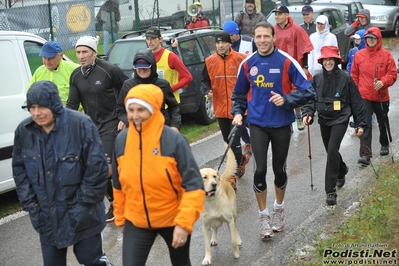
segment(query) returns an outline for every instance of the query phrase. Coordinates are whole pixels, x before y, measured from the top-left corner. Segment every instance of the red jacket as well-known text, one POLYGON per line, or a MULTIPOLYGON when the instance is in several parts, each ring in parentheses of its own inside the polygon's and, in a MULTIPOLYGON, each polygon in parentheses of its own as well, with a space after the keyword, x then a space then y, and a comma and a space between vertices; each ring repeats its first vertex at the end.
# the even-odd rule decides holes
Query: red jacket
POLYGON ((206 20, 202 19, 198 19, 194 22, 192 21, 187 25, 187 29, 201 28, 205 28, 205 27, 209 28, 209 24, 206 20))
POLYGON ((374 87, 374 78, 379 80, 385 85, 380 89, 381 99, 383 101, 389 101, 390 98, 388 88, 394 84, 397 78, 397 70, 395 60, 390 52, 382 47, 382 35, 380 30, 375 27, 371 27, 365 32, 364 37, 369 33, 376 35, 378 39, 376 46, 372 48, 368 46, 366 41, 366 47, 355 54, 351 70, 351 75, 358 88, 362 98, 375 102, 381 101, 378 92, 374 87))
POLYGON ((275 33, 276 41, 275 39, 274 45, 279 49, 287 53, 295 59, 303 68, 303 56, 305 53, 308 54, 314 49, 309 37, 305 30, 297 24, 295 24, 292 18, 288 16, 288 23, 286 27, 282 28, 276 24, 274 25, 275 33))

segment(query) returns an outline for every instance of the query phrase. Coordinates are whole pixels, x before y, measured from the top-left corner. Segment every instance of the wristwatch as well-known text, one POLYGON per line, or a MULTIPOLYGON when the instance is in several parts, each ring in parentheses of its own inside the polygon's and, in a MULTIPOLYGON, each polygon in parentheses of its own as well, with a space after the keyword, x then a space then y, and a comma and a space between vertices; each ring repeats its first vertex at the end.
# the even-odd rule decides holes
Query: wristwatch
POLYGON ((306 66, 303 66, 303 68, 308 69, 308 65, 304 65, 306 66))

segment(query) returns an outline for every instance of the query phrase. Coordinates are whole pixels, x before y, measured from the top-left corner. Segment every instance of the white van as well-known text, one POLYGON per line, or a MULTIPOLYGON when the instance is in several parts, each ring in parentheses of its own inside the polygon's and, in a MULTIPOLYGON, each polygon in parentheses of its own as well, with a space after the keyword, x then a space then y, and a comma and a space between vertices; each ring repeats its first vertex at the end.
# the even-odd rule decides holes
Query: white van
MULTIPOLYGON (((26 104, 26 89, 32 75, 37 68, 42 65, 42 59, 39 55, 41 49, 46 40, 38 36, 26 32, 8 31, 0 31, 0 57, 2 61, 0 65, 0 111, 1 115, 0 138, 0 194, 16 188, 12 176, 11 161, 13 145, 14 132, 20 122, 25 118, 29 116, 28 110, 20 108, 26 104)), ((66 61, 70 59, 65 57, 66 61)))

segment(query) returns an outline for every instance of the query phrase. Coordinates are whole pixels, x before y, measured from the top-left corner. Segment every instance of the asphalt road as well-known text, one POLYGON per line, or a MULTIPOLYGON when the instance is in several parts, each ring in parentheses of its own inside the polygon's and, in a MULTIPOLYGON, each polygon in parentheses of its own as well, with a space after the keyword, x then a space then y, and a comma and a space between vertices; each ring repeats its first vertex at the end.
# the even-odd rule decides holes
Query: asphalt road
MULTIPOLYGON (((301 254, 309 248, 315 236, 334 229, 358 202, 364 184, 375 177, 371 167, 359 167, 357 163, 359 144, 358 138, 353 135, 353 129, 349 128, 343 141, 340 150, 344 160, 350 168, 345 186, 338 191, 338 204, 336 208, 325 207, 324 174, 326 155, 321 140, 318 124, 316 123, 311 127, 312 167, 314 190, 310 189, 310 161, 308 157, 308 135, 306 130, 298 132, 294 123, 294 133, 292 137, 287 169, 289 178, 285 201, 286 228, 283 232, 277 233, 271 241, 262 242, 258 237, 259 219, 252 184, 253 167, 251 158, 244 176, 239 180, 237 185, 238 227, 243 242, 239 259, 234 259, 231 249, 230 238, 226 224, 219 230, 218 245, 212 248, 212 265, 285 265, 296 255, 301 254)), ((28 216, 21 212, 20 218, 10 217, 0 220, 0 266, 11 266, 41 265, 42 261, 39 241, 37 233, 33 230, 28 216)), ((375 167, 380 163, 390 163, 393 155, 395 160, 399 160, 396 155, 399 149, 398 139, 399 135, 397 121, 399 121, 399 84, 397 83, 390 89, 391 101, 389 114, 393 140, 390 147, 391 155, 383 157, 379 157, 378 129, 375 123, 373 127, 374 134, 372 147, 374 152, 373 162, 375 167)), ((222 139, 220 134, 216 134, 192 145, 192 149, 200 168, 205 167, 217 168, 220 162, 223 151, 222 139)), ((114 224, 108 224, 103 232, 104 244, 104 250, 115 266, 121 265, 121 255, 122 235, 114 224)), ((191 257, 192 265, 201 265, 204 254, 204 247, 200 220, 195 225, 191 245, 191 257)), ((170 265, 168 251, 165 244, 161 238, 157 238, 149 257, 147 265, 162 266, 170 265)), ((267 200, 267 206, 270 210, 274 201, 273 173, 270 168, 267 174, 269 189, 267 200)), ((68 256, 68 265, 79 265, 70 249, 68 256)), ((272 156, 269 151, 269 164, 272 156)))

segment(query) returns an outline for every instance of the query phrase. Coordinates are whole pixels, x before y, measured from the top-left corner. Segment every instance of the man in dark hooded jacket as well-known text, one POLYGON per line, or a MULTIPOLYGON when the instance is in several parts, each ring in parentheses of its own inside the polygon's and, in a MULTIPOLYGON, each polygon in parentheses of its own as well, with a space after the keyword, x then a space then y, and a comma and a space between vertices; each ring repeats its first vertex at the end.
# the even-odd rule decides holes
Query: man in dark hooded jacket
MULTIPOLYGON (((154 55, 151 50, 139 50, 133 59, 133 73, 134 77, 125 81, 119 95, 116 108, 119 120, 123 122, 127 126, 128 124, 124 100, 130 89, 139 84, 154 84, 162 89, 164 96, 161 111, 165 118, 165 124, 179 132, 181 125, 181 118, 179 105, 174 95, 171 87, 168 81, 158 78, 156 60, 154 55)), ((118 128, 121 130, 124 128, 118 128)))
POLYGON ((16 185, 16 190, 23 209, 29 213, 33 227, 39 233, 44 266, 66 266, 66 258, 68 246, 74 245, 74 252, 80 264, 89 265, 111 265, 102 250, 102 241, 101 232, 105 226, 105 218, 103 198, 106 191, 108 167, 98 130, 89 117, 79 112, 63 108, 57 87, 52 81, 40 81, 33 84, 27 94, 27 107, 31 115, 20 123, 15 132, 12 163, 13 175, 16 185))

